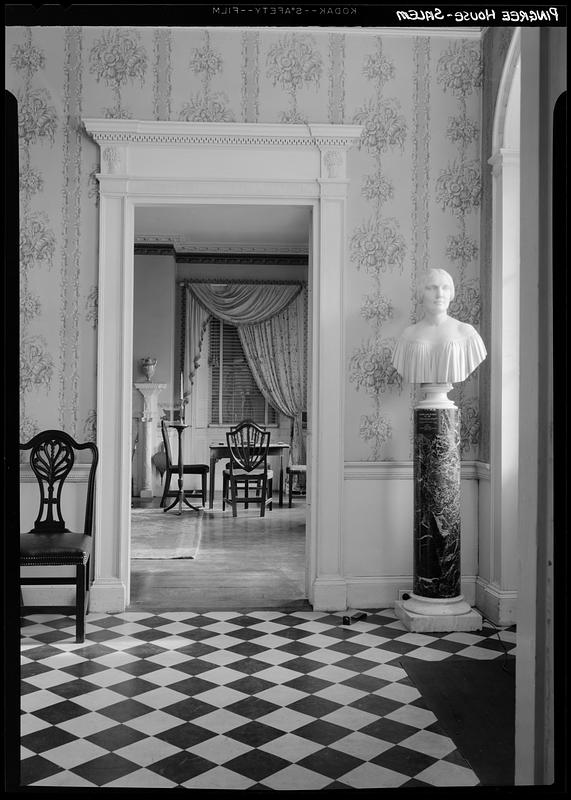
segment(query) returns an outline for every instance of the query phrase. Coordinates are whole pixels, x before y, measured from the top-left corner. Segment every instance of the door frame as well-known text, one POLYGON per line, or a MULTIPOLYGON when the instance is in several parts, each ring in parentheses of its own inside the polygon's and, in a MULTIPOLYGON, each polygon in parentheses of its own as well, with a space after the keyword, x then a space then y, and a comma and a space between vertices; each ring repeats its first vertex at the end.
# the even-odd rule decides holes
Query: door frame
POLYGON ((133 302, 135 208, 146 205, 201 204, 304 205, 312 207, 311 267, 308 277, 313 322, 307 447, 308 469, 306 581, 309 601, 316 610, 344 610, 348 606, 342 559, 343 444, 345 379, 343 274, 346 257, 347 150, 358 141, 363 128, 353 125, 280 125, 84 119, 85 128, 99 146, 101 158, 98 177, 100 193, 97 386, 97 442, 101 456, 95 506, 95 572, 90 604, 93 611, 124 612, 130 595, 130 530, 133 302))

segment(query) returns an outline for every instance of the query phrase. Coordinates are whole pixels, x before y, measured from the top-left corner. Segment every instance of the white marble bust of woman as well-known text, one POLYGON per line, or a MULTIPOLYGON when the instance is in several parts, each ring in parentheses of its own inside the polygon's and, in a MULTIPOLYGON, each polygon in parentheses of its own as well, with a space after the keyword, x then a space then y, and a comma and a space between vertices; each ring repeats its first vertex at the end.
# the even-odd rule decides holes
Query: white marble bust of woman
POLYGON ((418 298, 423 301, 424 317, 419 322, 406 328, 397 342, 392 361, 393 365, 406 383, 454 383, 464 381, 486 357, 486 349, 480 336, 473 326, 450 317, 446 311, 455 293, 452 277, 444 269, 429 269, 418 285, 418 298))

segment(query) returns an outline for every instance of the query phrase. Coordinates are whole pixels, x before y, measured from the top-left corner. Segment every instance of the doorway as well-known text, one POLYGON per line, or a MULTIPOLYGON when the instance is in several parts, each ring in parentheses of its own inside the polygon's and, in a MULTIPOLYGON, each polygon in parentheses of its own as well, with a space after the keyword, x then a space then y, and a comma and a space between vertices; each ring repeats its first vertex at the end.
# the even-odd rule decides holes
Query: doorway
POLYGON ((342 529, 344 393, 343 299, 342 278, 346 244, 345 221, 347 194, 347 150, 361 135, 360 125, 263 125, 253 124, 160 122, 101 119, 84 121, 85 128, 101 148, 100 209, 97 441, 102 458, 96 501, 95 573, 91 600, 92 610, 123 611, 129 602, 132 380, 131 375, 132 354, 134 214, 137 207, 180 204, 299 205, 311 207, 311 261, 308 275, 313 324, 310 336, 314 357, 310 366, 311 407, 308 414, 308 473, 306 575, 308 600, 317 611, 347 608, 347 588, 343 573, 342 529))
MULTIPOLYGON (((186 287, 194 283, 299 284, 306 299, 311 208, 307 206, 181 205, 135 207, 133 373, 133 425, 139 435, 133 463, 133 495, 131 516, 130 609, 159 611, 207 607, 217 610, 241 608, 300 607, 306 600, 306 497, 295 496, 290 510, 286 493, 283 504, 278 503, 279 456, 272 456, 275 503, 261 520, 258 507, 240 508, 237 519, 221 502, 221 473, 225 461, 217 462, 214 507, 194 511, 183 506, 182 520, 174 509, 165 514, 160 507, 164 476, 160 474, 162 446, 160 418, 170 419, 178 413, 181 375, 185 347, 184 314, 186 287), (151 384, 145 381, 140 364, 149 354, 157 360, 151 384), (154 403, 143 405, 142 395, 155 393, 154 403), (142 459, 152 458, 152 469, 143 470, 142 459), (151 473, 151 487, 146 487, 144 471, 151 473), (176 541, 176 548, 171 552, 168 546, 176 541), (150 432, 152 442, 143 441, 150 432)), ((233 385, 219 379, 226 359, 241 353, 241 369, 250 373, 235 328, 229 326, 221 337, 219 320, 212 318, 205 327, 199 363, 194 373, 183 441, 184 464, 209 463, 211 442, 223 438, 230 425, 240 422, 240 404, 228 396, 233 385)), ((248 392, 250 415, 270 430, 272 442, 290 442, 291 420, 266 403, 250 374, 239 386, 248 392)), ((198 489, 201 479, 187 475, 184 487, 198 489)), ((177 436, 172 430, 171 453, 177 459, 177 436)), ((306 302, 304 330, 311 328, 306 302)), ((188 499, 201 508, 201 499, 188 499)), ((173 476, 170 489, 177 486, 173 476)), ((283 458, 285 472, 287 452, 283 458)))

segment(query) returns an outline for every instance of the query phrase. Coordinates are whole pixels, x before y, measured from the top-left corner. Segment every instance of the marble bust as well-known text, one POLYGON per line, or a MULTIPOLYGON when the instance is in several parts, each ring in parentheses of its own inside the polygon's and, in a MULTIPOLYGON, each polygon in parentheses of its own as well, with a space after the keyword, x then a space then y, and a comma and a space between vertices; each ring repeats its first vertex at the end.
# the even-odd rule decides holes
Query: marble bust
POLYGON ((444 269, 429 269, 418 285, 418 297, 422 302, 424 317, 418 322, 406 328, 397 342, 392 361, 393 365, 406 383, 455 383, 464 381, 486 357, 486 349, 480 336, 473 326, 450 317, 447 310, 455 292, 452 277, 444 269))

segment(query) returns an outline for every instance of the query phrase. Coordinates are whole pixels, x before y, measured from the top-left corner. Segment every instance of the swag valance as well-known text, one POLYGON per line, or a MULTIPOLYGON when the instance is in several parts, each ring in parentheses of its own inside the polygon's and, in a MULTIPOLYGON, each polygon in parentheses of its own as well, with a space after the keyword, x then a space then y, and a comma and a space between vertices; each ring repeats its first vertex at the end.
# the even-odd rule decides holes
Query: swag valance
POLYGON ((209 313, 218 318, 238 327, 245 325, 257 324, 269 319, 284 310, 295 297, 300 293, 302 286, 298 284, 230 284, 223 285, 194 283, 188 286, 190 292, 209 313))
POLYGON ((187 282, 184 287, 185 296, 183 373, 185 399, 189 399, 195 372, 199 365, 204 334, 211 315, 236 326, 247 361, 257 385, 267 402, 292 419, 291 456, 296 463, 305 463, 305 456, 302 429, 302 413, 306 407, 306 360, 305 323, 307 295, 302 284, 254 284, 240 283, 212 284, 187 282))

